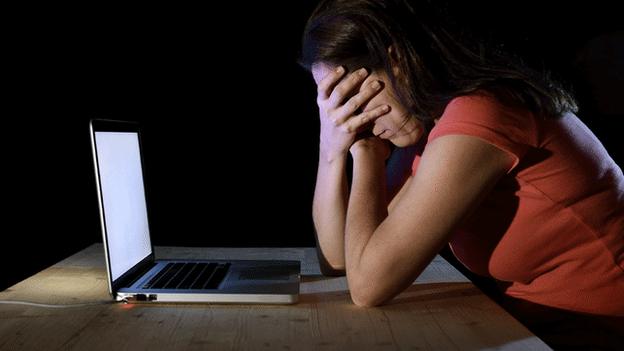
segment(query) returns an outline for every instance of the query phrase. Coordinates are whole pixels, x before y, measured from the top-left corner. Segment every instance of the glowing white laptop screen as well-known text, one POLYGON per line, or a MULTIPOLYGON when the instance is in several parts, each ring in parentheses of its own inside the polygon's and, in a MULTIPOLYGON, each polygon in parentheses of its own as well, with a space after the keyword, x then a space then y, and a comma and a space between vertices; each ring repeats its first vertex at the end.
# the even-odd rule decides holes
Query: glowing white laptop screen
POLYGON ((110 258, 110 268, 113 281, 142 260, 151 253, 151 246, 148 223, 138 134, 130 132, 95 132, 95 141, 107 239, 107 245, 110 258))

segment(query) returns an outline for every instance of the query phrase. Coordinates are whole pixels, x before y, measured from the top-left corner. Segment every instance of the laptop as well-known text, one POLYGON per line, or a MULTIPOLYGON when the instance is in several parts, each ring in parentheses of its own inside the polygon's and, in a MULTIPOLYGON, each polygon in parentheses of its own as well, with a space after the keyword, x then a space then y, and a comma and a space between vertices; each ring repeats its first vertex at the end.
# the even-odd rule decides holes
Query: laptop
POLYGON ((217 260, 155 259, 150 232, 145 188, 140 126, 135 122, 94 119, 90 121, 91 142, 95 171, 109 291, 114 299, 134 303, 170 302, 291 304, 298 302, 300 277, 300 262, 292 260, 217 260))

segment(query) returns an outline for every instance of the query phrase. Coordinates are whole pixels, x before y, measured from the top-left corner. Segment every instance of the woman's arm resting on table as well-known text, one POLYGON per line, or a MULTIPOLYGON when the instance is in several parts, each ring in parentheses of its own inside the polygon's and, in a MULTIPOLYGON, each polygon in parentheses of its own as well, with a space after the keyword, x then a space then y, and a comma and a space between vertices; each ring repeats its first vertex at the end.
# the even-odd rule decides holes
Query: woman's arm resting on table
POLYGON ((383 170, 384 161, 379 153, 363 146, 352 151, 354 159, 354 176, 347 210, 345 248, 346 273, 352 298, 355 304, 362 306, 375 306, 390 300, 410 285, 430 262, 449 239, 451 233, 509 169, 513 161, 512 156, 492 145, 475 137, 459 135, 448 135, 437 138, 427 146, 420 161, 418 170, 402 193, 391 213, 387 214, 383 170))
POLYGON ((344 245, 347 196, 346 162, 349 148, 354 142, 358 132, 363 131, 371 122, 388 112, 387 106, 381 105, 365 111, 358 110, 362 105, 379 93, 381 86, 376 80, 362 85, 369 74, 368 70, 362 69, 345 75, 345 68, 339 67, 332 70, 321 68, 313 68, 313 74, 317 81, 319 114, 321 124, 320 133, 318 173, 313 203, 313 218, 316 232, 317 250, 322 273, 326 275, 343 275, 345 263, 344 245))
POLYGON ((316 184, 313 201, 313 216, 317 248, 317 252, 322 275, 331 276, 344 275, 344 244, 345 222, 348 190, 345 170, 347 154, 330 159, 321 152, 319 160, 316 184))

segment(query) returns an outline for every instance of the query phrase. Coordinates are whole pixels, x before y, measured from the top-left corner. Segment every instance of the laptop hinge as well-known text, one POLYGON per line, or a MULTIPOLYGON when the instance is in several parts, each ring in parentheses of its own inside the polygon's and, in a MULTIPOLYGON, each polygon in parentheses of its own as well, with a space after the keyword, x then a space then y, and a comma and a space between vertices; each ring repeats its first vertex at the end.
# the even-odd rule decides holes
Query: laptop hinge
POLYGON ((115 292, 121 288, 127 288, 132 286, 139 279, 143 276, 157 264, 153 259, 153 254, 149 254, 147 257, 130 269, 120 277, 113 282, 113 291, 115 292))

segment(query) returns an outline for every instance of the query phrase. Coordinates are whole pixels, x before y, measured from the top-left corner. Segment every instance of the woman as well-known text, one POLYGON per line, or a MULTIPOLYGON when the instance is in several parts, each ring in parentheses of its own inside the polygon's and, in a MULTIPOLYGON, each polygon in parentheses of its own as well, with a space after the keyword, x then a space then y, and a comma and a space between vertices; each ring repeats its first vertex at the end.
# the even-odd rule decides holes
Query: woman
POLYGON ((313 214, 320 254, 327 266, 323 273, 336 275, 345 270, 353 303, 362 306, 382 305, 407 288, 448 242, 456 257, 472 272, 496 280, 505 296, 549 308, 611 319, 624 316, 624 175, 592 132, 577 118, 575 101, 546 75, 532 71, 500 52, 488 52, 483 45, 471 45, 440 26, 432 12, 403 0, 322 0, 307 22, 303 38, 302 65, 310 70, 317 85, 321 128, 318 172, 313 207, 313 214), (400 147, 394 151, 418 150, 410 162, 412 172, 386 168, 386 164, 398 166, 390 145, 400 147), (349 153, 353 161, 350 188, 346 174, 349 153))

